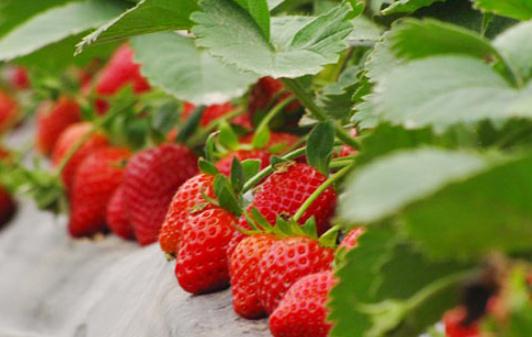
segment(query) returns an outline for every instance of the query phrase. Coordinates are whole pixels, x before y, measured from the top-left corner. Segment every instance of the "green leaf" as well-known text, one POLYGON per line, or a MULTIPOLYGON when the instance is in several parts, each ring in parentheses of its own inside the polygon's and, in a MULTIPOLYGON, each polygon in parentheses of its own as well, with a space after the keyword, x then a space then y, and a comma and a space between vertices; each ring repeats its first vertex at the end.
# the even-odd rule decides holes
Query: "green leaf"
POLYGON ((375 46, 371 53, 369 55, 365 65, 367 75, 371 82, 376 82, 400 65, 404 63, 404 60, 399 59, 392 50, 391 45, 391 32, 387 32, 382 36, 380 41, 375 46))
POLYGON ((270 39, 270 17, 268 3, 266 0, 234 0, 235 2, 249 13, 261 31, 265 39, 268 40, 270 39))
POLYGON ((346 192, 339 205, 340 215, 343 219, 352 223, 365 223, 374 222, 389 216, 393 215, 413 202, 429 196, 451 182, 466 178, 486 168, 488 162, 478 155, 469 153, 442 150, 434 148, 426 148, 417 150, 394 153, 376 160, 354 172, 346 184, 346 192))
POLYGON ((239 200, 232 189, 229 180, 224 175, 219 174, 215 177, 214 186, 214 191, 218 198, 218 201, 221 207, 238 216, 241 216, 242 210, 239 200))
POLYGON ((245 11, 230 0, 201 0, 200 5, 202 12, 192 14, 192 19, 198 24, 193 27, 193 32, 197 37, 197 45, 208 49, 211 54, 221 58, 224 62, 235 65, 241 69, 254 72, 262 76, 285 77, 294 78, 309 74, 314 74, 320 71, 324 65, 336 62, 340 52, 347 47, 345 40, 353 28, 346 19, 349 10, 347 5, 341 5, 316 18, 300 17, 286 17, 272 19, 271 40, 265 39, 252 17, 245 11))
POLYGON ((334 119, 345 119, 351 116, 353 105, 352 99, 355 92, 358 87, 358 78, 361 69, 356 66, 352 66, 345 69, 340 76, 337 82, 328 85, 324 87, 318 99, 319 104, 327 114, 330 117, 334 119))
POLYGON ((384 30, 384 28, 368 18, 362 15, 360 15, 351 21, 353 26, 353 30, 348 37, 348 44, 351 46, 371 46, 375 44, 380 38, 384 30))
POLYGON ((525 80, 532 78, 532 22, 530 21, 518 24, 507 30, 498 36, 493 43, 495 47, 506 60, 511 67, 525 80))
POLYGON ((217 59, 208 54, 206 50, 196 47, 192 39, 172 32, 161 32, 137 37, 132 40, 132 45, 135 50, 135 56, 137 61, 142 64, 141 72, 149 79, 151 84, 180 99, 190 101, 196 104, 209 104, 225 102, 244 93, 248 86, 257 80, 258 76, 252 73, 240 71, 233 66, 226 65, 217 59))
POLYGON ((309 134, 306 149, 306 155, 309 164, 326 176, 328 176, 329 166, 332 155, 334 144, 335 132, 334 127, 331 122, 319 122, 309 134))
POLYGON ((505 1, 497 0, 474 0, 474 4, 476 8, 488 12, 494 13, 498 15, 513 18, 519 20, 528 20, 532 18, 532 1, 528 0, 503 0, 505 1))
POLYGON ((412 13, 423 7, 427 7, 437 2, 442 2, 447 0, 395 0, 392 4, 383 10, 382 9, 382 14, 387 15, 402 13, 412 13))
POLYGON ((254 176, 260 171, 261 164, 260 160, 252 159, 248 159, 241 162, 243 171, 244 181, 247 181, 254 176))
POLYGON ((200 124, 201 119, 205 109, 205 106, 198 106, 193 112, 190 118, 189 117, 182 127, 179 133, 176 138, 177 141, 182 142, 186 142, 194 133, 198 128, 200 124))
POLYGON ((532 208, 527 204, 532 197, 532 155, 528 154, 524 157, 508 160, 493 166, 488 170, 477 172, 474 176, 449 184, 430 197, 418 201, 406 208, 403 217, 406 231, 424 250, 437 257, 456 258, 478 257, 495 250, 510 252, 528 252, 532 246, 532 208))
POLYGON ((267 146, 269 142, 271 134, 269 127, 267 123, 263 124, 261 122, 261 124, 255 133, 252 140, 252 144, 253 148, 257 149, 261 149, 267 146))
POLYGON ((190 29, 192 25, 190 18, 190 14, 198 9, 197 0, 142 0, 134 7, 127 10, 103 25, 91 34, 86 36, 78 45, 78 51, 82 51, 87 46, 94 43, 103 43, 111 41, 120 40, 131 36, 162 31, 170 31, 190 29))
POLYGON ((169 101, 165 102, 155 110, 152 120, 152 127, 159 132, 165 134, 175 127, 176 127, 180 117, 178 105, 173 99, 169 101))
POLYGON ((329 320, 333 322, 332 337, 376 337, 392 335, 398 337, 407 337, 418 336, 428 327, 440 320, 443 312, 457 303, 458 287, 464 270, 468 269, 467 265, 445 262, 434 263, 415 251, 412 247, 398 241, 397 236, 393 231, 383 228, 370 228, 359 240, 358 247, 348 252, 343 263, 336 274, 339 281, 331 293, 329 320))
POLYGON ((243 169, 243 167, 239 159, 235 157, 234 157, 232 162, 230 176, 231 181, 231 185, 233 189, 236 193, 239 193, 242 189, 243 185, 245 181, 243 169))
POLYGON ((521 92, 512 88, 501 76, 480 60, 456 56, 438 56, 415 61, 398 67, 387 74, 382 75, 371 99, 377 115, 383 120, 410 128, 418 128, 431 125, 438 131, 459 123, 477 123, 482 120, 502 121, 514 117, 530 117, 532 112, 528 104, 529 88, 521 92))
POLYGON ((497 51, 492 47, 489 41, 473 31, 468 30, 459 26, 430 19, 421 20, 413 19, 406 19, 395 26, 391 33, 391 46, 396 55, 401 58, 412 59, 423 58, 428 56, 446 54, 462 54, 480 58, 481 59, 486 58, 491 55, 498 55, 497 51))
POLYGON ((212 175, 216 175, 220 173, 219 172, 215 165, 211 162, 202 158, 200 158, 198 162, 198 166, 201 172, 212 175))
POLYGON ((229 124, 225 121, 224 121, 220 124, 220 128, 219 141, 222 146, 228 150, 236 150, 239 146, 239 142, 238 137, 237 135, 229 124))
POLYGON ((46 46, 60 41, 70 36, 79 34, 95 27, 110 19, 126 8, 123 2, 106 0, 88 0, 80 2, 75 2, 58 7, 52 8, 33 17, 16 28, 0 39, 0 60, 11 60, 21 56, 30 54, 46 46))

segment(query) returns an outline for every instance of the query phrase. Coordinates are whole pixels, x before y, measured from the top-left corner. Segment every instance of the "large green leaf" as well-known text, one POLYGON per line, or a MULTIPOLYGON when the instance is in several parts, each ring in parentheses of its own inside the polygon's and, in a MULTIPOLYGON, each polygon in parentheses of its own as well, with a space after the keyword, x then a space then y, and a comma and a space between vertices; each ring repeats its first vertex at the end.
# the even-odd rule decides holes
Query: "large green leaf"
POLYGON ((338 79, 338 81, 325 86, 318 97, 318 103, 329 116, 334 119, 345 119, 351 115, 353 108, 353 102, 352 98, 359 83, 358 77, 361 69, 355 66, 351 66, 344 70, 338 79))
POLYGON ((141 71, 150 81, 153 85, 158 86, 168 93, 182 100, 192 101, 197 104, 208 104, 224 102, 245 92, 248 86, 256 80, 258 76, 252 73, 244 73, 232 66, 225 65, 210 55, 203 49, 196 47, 192 39, 172 32, 161 32, 136 37, 132 41, 132 45, 135 50, 136 59, 142 64, 141 71))
POLYGON ((499 35, 494 41, 493 44, 507 61, 508 64, 525 80, 532 77, 532 21, 529 21, 518 24, 499 35))
POLYGON ((434 148, 424 148, 419 150, 395 153, 374 161, 356 171, 348 180, 345 194, 339 206, 341 217, 346 221, 352 223, 367 223, 374 222, 395 214, 413 202, 429 196, 451 182, 466 178, 483 169, 487 166, 486 160, 479 156, 471 153, 441 150, 434 148))
POLYGON ((422 58, 433 55, 450 54, 462 54, 480 58, 486 58, 491 55, 497 55, 497 51, 492 47, 489 41, 481 36, 477 33, 458 26, 430 19, 421 20, 413 19, 407 19, 396 25, 392 31, 390 38, 392 49, 398 57, 410 59, 422 58))
POLYGON ((361 15, 352 20, 353 30, 349 36, 348 41, 349 45, 354 46, 371 46, 375 44, 380 38, 384 30, 384 28, 376 23, 365 16, 361 15))
POLYGON ((348 253, 336 275, 339 281, 331 292, 330 313, 329 319, 333 322, 334 327, 331 333, 332 337, 379 337, 383 336, 406 337, 418 336, 427 328, 438 321, 444 311, 456 304, 458 297, 458 286, 464 271, 468 269, 467 265, 445 262, 433 262, 422 256, 411 247, 398 241, 397 235, 390 230, 379 228, 370 228, 367 233, 360 238, 358 247, 348 253))
POLYGON ((532 18, 532 0, 474 0, 475 7, 484 11, 495 13, 495 14, 512 18, 520 20, 528 20, 532 18))
POLYGON ((198 9, 197 0, 142 0, 134 7, 122 13, 110 21, 101 26, 95 31, 83 39, 78 46, 78 51, 93 43, 102 43, 125 38, 130 36, 161 31, 169 31, 183 29, 189 29, 192 25, 190 18, 190 14, 198 9))
POLYGON ((251 16, 259 28, 263 35, 266 40, 270 40, 270 19, 268 2, 265 0, 233 0, 248 12, 251 16))
POLYGON ((404 210, 404 220, 407 232, 423 249, 438 257, 476 257, 495 250, 510 252, 530 252, 532 245, 532 208, 529 203, 532 198, 532 155, 528 155, 495 166, 468 179, 451 183, 430 197, 416 202, 404 210))
POLYGON ((4 0, 0 2, 0 37, 16 26, 38 13, 51 7, 60 5, 73 0, 42 0, 38 1, 32 0, 4 0))
POLYGON ((401 13, 410 13, 414 12, 419 9, 425 7, 432 5, 433 3, 447 1, 445 0, 395 0, 392 4, 383 10, 382 13, 386 15, 401 13))
POLYGON ((397 67, 380 78, 372 97, 372 102, 380 118, 395 124, 402 125, 408 128, 417 128, 431 125, 439 131, 459 123, 476 123, 482 120, 502 121, 514 117, 525 117, 530 118, 532 114, 532 106, 529 105, 531 88, 527 88, 521 91, 512 88, 506 80, 481 60, 466 57, 452 56, 439 56, 419 60, 397 67))
POLYGON ((381 37, 380 41, 375 44, 375 46, 369 55, 365 65, 368 77, 373 82, 377 82, 388 74, 399 65, 404 63, 404 60, 399 59, 392 50, 391 32, 387 32, 381 37))
POLYGON ((271 20, 271 41, 266 40, 252 17, 241 7, 229 0, 201 0, 200 5, 202 11, 192 15, 192 19, 198 24, 193 27, 193 32, 197 37, 197 44, 208 49, 211 54, 221 58, 224 62, 235 65, 241 69, 254 72, 263 76, 285 77, 294 78, 309 74, 314 74, 320 71, 324 65, 336 62, 340 52, 347 47, 346 39, 352 29, 352 24, 346 19, 350 8, 346 5, 341 5, 326 13, 316 18, 302 17, 285 17, 271 20))
POLYGON ((111 0, 87 0, 82 2, 75 2, 59 7, 55 7, 35 16, 19 26, 1 39, 0 40, 0 60, 10 60, 22 56, 30 54, 46 46, 60 41, 70 36, 75 35, 96 27, 118 14, 126 8, 123 2, 111 0))

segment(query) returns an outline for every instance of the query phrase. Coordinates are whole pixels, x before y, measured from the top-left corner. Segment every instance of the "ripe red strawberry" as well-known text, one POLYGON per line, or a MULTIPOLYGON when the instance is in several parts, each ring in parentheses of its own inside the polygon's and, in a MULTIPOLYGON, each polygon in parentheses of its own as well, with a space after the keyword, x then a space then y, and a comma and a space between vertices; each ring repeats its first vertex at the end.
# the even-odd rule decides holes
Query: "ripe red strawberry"
POLYGON ((190 216, 182 228, 180 245, 177 255, 175 272, 179 283, 184 290, 193 294, 200 294, 225 289, 229 283, 229 276, 226 246, 233 235, 236 219, 234 215, 219 207, 215 207, 190 216))
POLYGON ((11 69, 10 68, 8 74, 9 80, 11 84, 15 89, 22 90, 28 89, 30 86, 30 82, 27 70, 22 67, 18 66, 11 69))
MULTIPOLYGON (((233 105, 229 102, 221 104, 214 104, 207 107, 204 109, 200 123, 200 127, 206 127, 212 122, 224 116, 234 110, 233 105)), ((192 113, 196 107, 193 104, 186 102, 183 107, 183 110, 181 114, 181 117, 183 121, 188 119, 192 114, 192 113)))
POLYGON ((328 312, 326 306, 329 292, 333 287, 335 282, 333 272, 329 270, 323 272, 312 274, 304 277, 297 281, 289 290, 271 316, 269 322, 271 334, 275 337, 327 337, 332 325, 326 321, 328 312))
POLYGON ((358 244, 358 239, 359 239, 361 235, 365 233, 365 228, 363 227, 358 227, 353 229, 349 232, 345 236, 340 244, 339 248, 343 248, 349 250, 356 247, 358 244))
POLYGON ((183 183, 197 173, 197 158, 192 151, 183 146, 174 144, 164 144, 157 147, 148 149, 138 153, 132 157, 127 166, 124 181, 125 203, 129 213, 129 218, 133 226, 137 240, 143 246, 157 241, 160 229, 162 225, 170 203, 174 194, 183 183))
MULTIPOLYGON (((326 180, 326 177, 309 165, 301 163, 296 163, 283 168, 273 174, 269 177, 260 185, 256 189, 254 198, 248 209, 255 207, 265 218, 270 224, 274 224, 278 215, 289 216, 293 216, 310 195, 326 180)), ((335 210, 337 195, 333 188, 329 187, 317 198, 305 212, 299 221, 302 224, 311 217, 315 218, 319 234, 323 234, 329 227, 329 221, 335 210)), ((247 227, 244 217, 240 223, 245 227, 247 227)))
POLYGON ((323 271, 330 270, 333 259, 334 253, 333 249, 321 247, 317 241, 308 237, 291 237, 277 240, 262 257, 258 266, 257 281, 259 285, 258 292, 260 302, 268 314, 271 314, 276 308, 290 287, 297 281, 304 276, 323 271))
POLYGON ((244 318, 255 319, 265 317, 266 313, 259 300, 258 293, 258 284, 257 280, 258 264, 262 257, 269 249, 276 240, 275 236, 264 234, 259 234, 247 237, 239 243, 229 259, 229 269, 231 277, 231 281, 233 300, 233 307, 236 313, 244 318))
POLYGON ((125 206, 124 199, 123 187, 119 186, 115 191, 112 196, 107 207, 106 218, 106 222, 111 231, 116 235, 126 240, 134 239, 134 232, 130 222, 128 216, 127 210, 125 206))
MULTIPOLYGON (((106 137, 100 133, 95 133, 82 145, 70 159, 62 171, 62 180, 68 192, 72 189, 74 177, 78 167, 85 157, 96 150, 106 146, 108 143, 106 137)), ((67 155, 72 146, 76 145, 92 128, 91 124, 86 122, 80 122, 72 125, 65 129, 57 141, 52 153, 52 161, 55 166, 59 165, 63 159, 64 156, 67 155)))
MULTIPOLYGON (((298 141, 298 137, 288 133, 273 132, 270 136, 270 139, 265 149, 238 150, 229 154, 220 160, 216 165, 217 168, 222 174, 229 175, 231 170, 233 159, 236 158, 241 161, 249 159, 255 159, 260 160, 261 168, 262 169, 269 165, 272 154, 272 149, 277 153, 284 152, 298 141)), ((241 143, 246 144, 251 144, 253 139, 253 135, 249 135, 241 138, 241 143)))
POLYGON ((467 314, 465 308, 461 307, 458 307, 449 311, 444 315, 443 320, 447 337, 479 337, 480 335, 478 324, 474 323, 469 325, 464 324, 467 314))
POLYGON ((203 210, 214 206, 204 199, 203 194, 215 199, 213 187, 214 176, 206 174, 198 174, 188 180, 182 185, 178 189, 171 202, 159 235, 159 242, 162 250, 169 254, 175 254, 182 226, 192 212, 203 210))
MULTIPOLYGON (((151 88, 149 84, 140 72, 140 65, 134 62, 134 58, 133 51, 126 43, 119 48, 115 52, 107 64, 100 73, 96 83, 96 93, 101 96, 110 96, 116 93, 121 89, 128 85, 131 85, 135 93, 142 93, 147 91, 151 88)), ((104 100, 99 100, 96 105, 98 111, 101 113, 105 112, 108 108, 108 103, 104 100)))
POLYGON ((105 230, 107 206, 113 194, 122 181, 125 162, 130 155, 130 150, 119 148, 103 148, 95 151, 86 157, 80 165, 76 173, 74 184, 71 195, 71 209, 69 227, 70 234, 74 237, 78 237, 89 236, 105 230))
POLYGON ((4 91, 0 90, 0 132, 4 132, 13 126, 16 122, 18 118, 18 114, 19 110, 18 103, 4 91))
POLYGON ((79 122, 81 118, 80 113, 80 108, 76 101, 63 95, 57 102, 47 101, 42 102, 37 109, 37 121, 36 144, 39 151, 45 155, 49 155, 53 149, 59 137, 63 131, 71 125, 79 122))

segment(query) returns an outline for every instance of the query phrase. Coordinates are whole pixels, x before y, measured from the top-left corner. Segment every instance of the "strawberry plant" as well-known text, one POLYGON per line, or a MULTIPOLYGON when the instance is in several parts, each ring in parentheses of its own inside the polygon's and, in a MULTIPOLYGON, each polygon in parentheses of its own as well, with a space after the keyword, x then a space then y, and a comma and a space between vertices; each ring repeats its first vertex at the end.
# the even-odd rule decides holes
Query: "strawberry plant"
POLYGON ((175 269, 176 287, 197 295, 232 288, 234 314, 251 320, 269 316, 272 336, 391 337, 437 336, 458 337, 532 337, 532 0, 139 0, 59 0, 31 3, 8 0, 0 8, 0 132, 9 139, 18 125, 35 116, 36 127, 31 122, 21 127, 35 130, 36 152, 19 144, 0 160, 0 227, 14 214, 13 193, 33 198, 44 209, 68 212, 70 235, 77 238, 111 233, 143 245, 157 243, 175 269))

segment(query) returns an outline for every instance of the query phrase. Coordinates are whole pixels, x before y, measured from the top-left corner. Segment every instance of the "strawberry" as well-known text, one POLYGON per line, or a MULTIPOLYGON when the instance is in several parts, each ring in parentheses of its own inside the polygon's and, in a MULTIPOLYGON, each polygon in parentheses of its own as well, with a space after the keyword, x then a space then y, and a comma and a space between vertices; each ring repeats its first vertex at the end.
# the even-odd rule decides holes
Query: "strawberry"
POLYGON ((283 297, 291 286, 297 281, 304 276, 323 271, 329 270, 333 261, 334 251, 330 248, 321 247, 317 240, 307 237, 299 236, 301 237, 290 237, 281 239, 273 243, 266 253, 262 257, 259 262, 257 275, 258 291, 260 303, 268 314, 271 314, 277 307, 283 297))
POLYGON ((49 155, 53 149, 60 135, 67 127, 80 121, 80 108, 76 101, 63 95, 55 102, 49 101, 45 101, 40 104, 37 109, 37 123, 36 142, 37 148, 43 155, 49 155))
POLYGON ((74 237, 78 237, 89 236, 105 230, 107 206, 113 194, 122 181, 123 173, 123 168, 130 154, 129 150, 121 148, 102 148, 88 155, 79 166, 75 176, 74 184, 71 195, 71 209, 69 227, 70 234, 74 237))
POLYGON ((28 73, 26 69, 22 67, 18 66, 11 69, 10 68, 8 74, 9 80, 11 84, 15 89, 22 90, 28 89, 30 86, 30 82, 28 73))
POLYGON ((180 246, 177 253, 175 274, 179 283, 184 290, 193 294, 200 294, 225 289, 229 283, 229 277, 226 247, 233 234, 237 219, 233 214, 219 207, 214 207, 188 217, 182 228, 180 246))
MULTIPOLYGON (((298 138, 290 133, 273 132, 270 136, 270 139, 265 149, 241 149, 228 154, 215 164, 217 168, 223 175, 229 175, 234 157, 242 161, 249 159, 255 159, 260 160, 261 168, 262 169, 269 165, 272 154, 272 150, 277 150, 274 152, 283 152, 297 142, 298 138)), ((242 144, 251 144, 253 139, 253 134, 245 136, 240 140, 242 144)))
MULTIPOLYGON (((73 186, 73 182, 76 171, 83 159, 96 150, 106 146, 108 143, 106 137, 102 134, 97 132, 90 136, 70 159, 62 171, 62 179, 67 191, 71 190, 73 186)), ((88 132, 92 129, 92 124, 85 122, 73 124, 64 130, 57 141, 52 152, 52 161, 54 166, 58 166, 62 161, 65 155, 67 155, 72 146, 74 146, 85 137, 88 132)))
POLYGON ((134 232, 128 217, 127 210, 125 206, 124 199, 124 190, 122 186, 119 186, 114 193, 107 207, 106 218, 106 222, 111 231, 116 235, 126 240, 134 239, 134 232))
MULTIPOLYGON (((135 93, 142 93, 150 90, 150 86, 146 79, 140 74, 140 65, 134 62, 133 50, 126 43, 116 50, 107 64, 100 73, 96 83, 96 93, 100 96, 112 96, 127 85, 131 85, 135 93)), ((108 108, 108 104, 103 98, 96 101, 96 109, 101 113, 105 112, 108 108)))
MULTIPOLYGON (((234 109, 233 105, 229 102, 221 104, 214 104, 207 107, 205 109, 200 120, 200 127, 206 127, 214 121, 220 118, 233 111, 234 109)), ((183 107, 183 110, 181 114, 181 117, 183 121, 187 120, 192 114, 192 113, 196 107, 193 104, 186 102, 183 107)))
POLYGON ((445 313, 443 320, 447 337, 479 337, 480 335, 479 328, 477 323, 473 323, 469 325, 465 325, 465 321, 467 314, 465 308, 461 307, 458 307, 445 313))
POLYGON ((204 199, 203 194, 215 199, 213 187, 214 176, 206 174, 198 174, 188 180, 178 189, 171 202, 159 235, 159 242, 163 251, 169 254, 175 254, 182 225, 185 223, 190 213, 194 211, 206 209, 213 206, 204 199))
MULTIPOLYGON (((296 163, 282 168, 270 176, 260 185, 256 189, 253 200, 248 209, 255 208, 263 215, 270 224, 275 224, 277 216, 282 215, 286 217, 293 216, 310 195, 326 180, 326 177, 309 165, 301 163, 296 163)), ((317 198, 305 212, 299 221, 300 225, 304 223, 311 217, 315 218, 319 234, 324 233, 329 227, 329 219, 333 214, 335 209, 337 196, 333 188, 329 187, 317 198)), ((241 224, 244 228, 248 228, 245 218, 241 218, 241 224)))
POLYGON ((357 227, 347 233, 340 244, 339 248, 349 250, 356 247, 358 244, 358 239, 359 239, 361 235, 365 233, 365 228, 361 227, 357 227))
POLYGON ((0 228, 10 221, 16 211, 16 206, 15 202, 9 193, 4 188, 0 187, 0 228))
POLYGON ((18 104, 15 100, 6 93, 0 90, 0 132, 4 132, 13 126, 16 122, 18 118, 19 109, 18 104))
POLYGON ((143 246, 157 241, 160 229, 163 223, 170 203, 175 192, 184 182, 197 173, 197 159, 193 152, 184 146, 173 144, 165 144, 142 151, 133 156, 127 166, 124 179, 124 190, 126 207, 129 213, 129 218, 133 226, 137 240, 143 246))
POLYGON ((229 263, 229 269, 231 277, 231 281, 233 300, 233 307, 236 313, 244 318, 255 319, 265 317, 266 313, 259 300, 257 291, 258 287, 257 278, 258 264, 262 257, 276 240, 274 236, 265 234, 260 234, 247 237, 239 243, 234 251, 230 256, 229 263))
POLYGON ((275 337, 327 337, 332 325, 326 321, 328 312, 326 306, 328 295, 334 285, 335 281, 332 271, 328 270, 306 276, 297 281, 293 285, 288 291, 271 316, 269 322, 271 334, 275 337))

